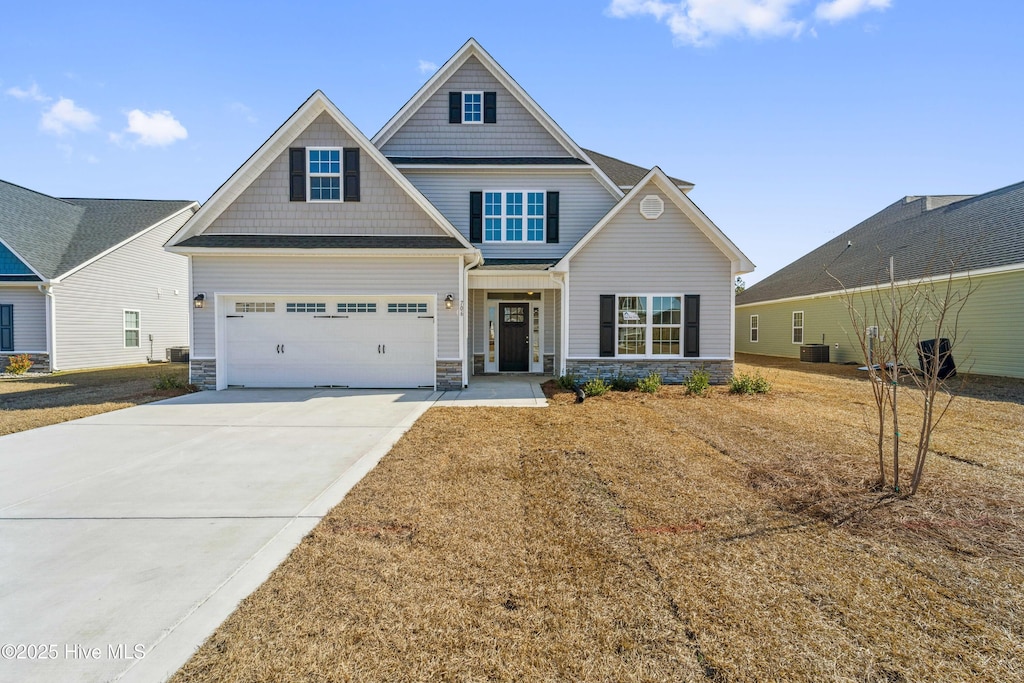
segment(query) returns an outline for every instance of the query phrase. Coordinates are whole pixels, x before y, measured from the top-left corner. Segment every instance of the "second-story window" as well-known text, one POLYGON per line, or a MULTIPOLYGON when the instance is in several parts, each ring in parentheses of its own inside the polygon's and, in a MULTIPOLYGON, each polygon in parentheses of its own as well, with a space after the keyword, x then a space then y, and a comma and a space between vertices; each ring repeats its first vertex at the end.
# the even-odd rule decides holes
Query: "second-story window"
POLYGON ((463 92, 463 123, 482 123, 483 119, 483 92, 463 92))
POLYGON ((309 201, 341 201, 341 149, 337 148, 307 148, 308 160, 309 201))
POLYGON ((545 191, 512 191, 498 192, 483 192, 484 242, 543 242, 545 238, 545 191))

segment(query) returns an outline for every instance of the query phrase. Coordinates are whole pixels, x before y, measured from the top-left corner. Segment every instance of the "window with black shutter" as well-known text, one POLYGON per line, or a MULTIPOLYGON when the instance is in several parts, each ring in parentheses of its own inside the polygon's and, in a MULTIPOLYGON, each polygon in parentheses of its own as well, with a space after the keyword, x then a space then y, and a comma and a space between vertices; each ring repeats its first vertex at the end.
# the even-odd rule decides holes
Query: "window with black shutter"
POLYGON ((700 355, 699 346, 699 327, 700 305, 700 295, 686 295, 684 298, 684 356, 689 357, 696 357, 700 355))
POLYGON ((344 201, 360 201, 360 150, 357 148, 345 148, 343 151, 343 169, 344 201))
POLYGON ((559 243, 559 192, 555 191, 549 191, 546 194, 547 203, 546 210, 547 227, 546 225, 546 243, 559 243))
POLYGON ((485 124, 492 124, 496 123, 497 116, 496 113, 496 92, 484 92, 483 99, 483 120, 485 124))
POLYGON ((599 317, 600 321, 599 334, 599 355, 602 357, 615 357, 616 341, 615 316, 615 303, 616 299, 615 295, 600 295, 600 300, 599 317))
POLYGON ((470 207, 469 238, 471 243, 479 243, 483 241, 483 193, 480 191, 470 191, 470 207))
POLYGON ((290 201, 306 201, 306 152, 305 148, 290 148, 289 153, 290 175, 289 173, 290 182, 289 189, 290 197, 290 201))
POLYGON ((458 91, 449 92, 449 124, 458 124, 462 123, 462 93, 458 91))

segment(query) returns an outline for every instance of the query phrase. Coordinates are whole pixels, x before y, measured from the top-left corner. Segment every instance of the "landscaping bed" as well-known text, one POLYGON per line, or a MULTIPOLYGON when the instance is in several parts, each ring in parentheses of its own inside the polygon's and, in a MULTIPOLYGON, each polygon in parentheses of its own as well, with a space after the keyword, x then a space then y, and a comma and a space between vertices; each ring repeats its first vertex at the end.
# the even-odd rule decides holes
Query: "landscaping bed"
POLYGON ((761 372, 774 383, 769 395, 737 396, 718 386, 701 399, 669 386, 654 395, 612 392, 576 405, 574 395, 548 384, 552 406, 546 409, 436 408, 428 411, 383 460, 202 646, 172 681, 385 681, 486 680, 689 681, 1008 681, 1024 677, 1024 382, 998 381, 998 397, 959 399, 939 429, 921 491, 915 499, 885 498, 869 490, 875 466, 870 390, 861 376, 737 364, 738 372, 761 372))

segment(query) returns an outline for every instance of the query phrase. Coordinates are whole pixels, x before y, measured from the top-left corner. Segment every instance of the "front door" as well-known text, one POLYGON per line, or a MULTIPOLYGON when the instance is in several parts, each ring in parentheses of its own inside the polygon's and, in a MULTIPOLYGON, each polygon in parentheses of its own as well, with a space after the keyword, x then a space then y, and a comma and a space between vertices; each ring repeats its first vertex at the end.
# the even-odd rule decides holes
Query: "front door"
POLYGON ((499 309, 499 371, 505 372, 516 371, 527 371, 529 367, 529 303, 501 303, 499 309))

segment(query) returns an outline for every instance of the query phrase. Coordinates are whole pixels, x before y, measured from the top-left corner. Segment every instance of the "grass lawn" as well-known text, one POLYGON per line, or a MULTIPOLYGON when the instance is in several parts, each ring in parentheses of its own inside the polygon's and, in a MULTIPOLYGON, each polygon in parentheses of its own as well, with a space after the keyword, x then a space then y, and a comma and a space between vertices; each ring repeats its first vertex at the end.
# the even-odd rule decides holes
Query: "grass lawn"
POLYGON ((172 374, 187 382, 187 364, 157 364, 56 373, 48 375, 0 378, 0 435, 17 432, 119 409, 181 394, 184 390, 158 390, 153 387, 156 380, 163 375, 172 374))
POLYGON ((570 393, 555 393, 549 409, 436 408, 429 411, 380 463, 206 642, 172 680, 185 681, 702 681, 1024 681, 1024 382, 990 381, 975 384, 940 426, 918 498, 884 500, 867 490, 875 476, 870 389, 852 370, 771 360, 772 368, 738 364, 738 371, 762 370, 776 385, 770 396, 737 397, 717 388, 708 398, 687 397, 675 386, 653 395, 611 393, 576 406, 570 393))

